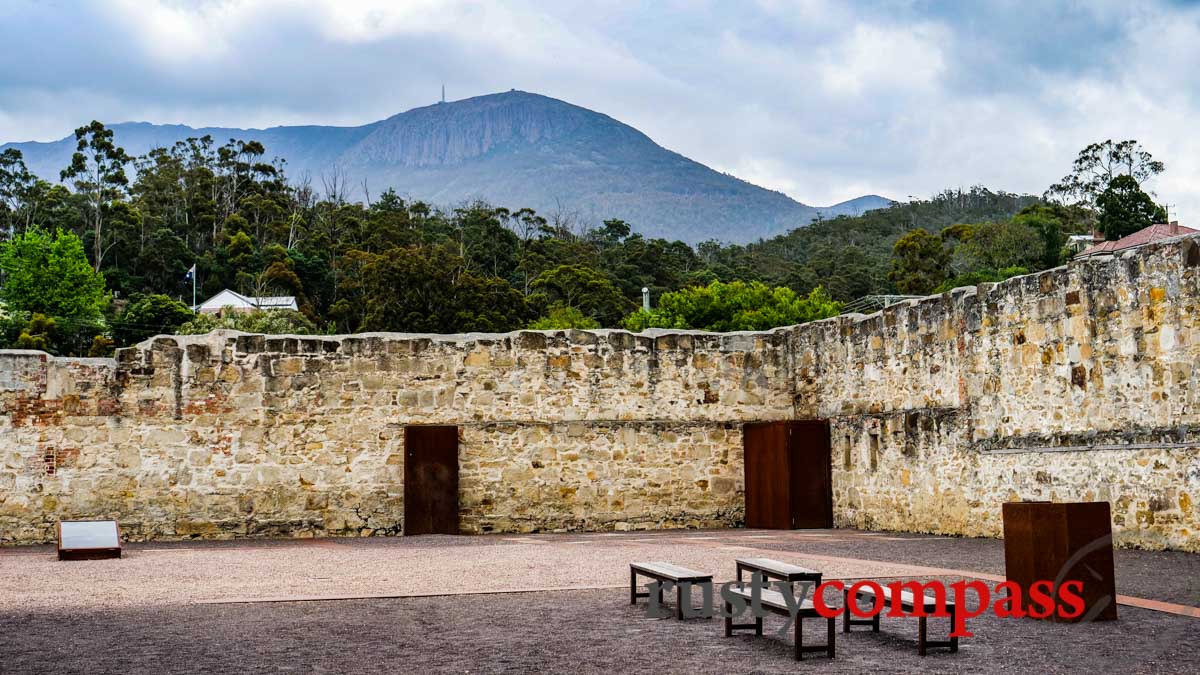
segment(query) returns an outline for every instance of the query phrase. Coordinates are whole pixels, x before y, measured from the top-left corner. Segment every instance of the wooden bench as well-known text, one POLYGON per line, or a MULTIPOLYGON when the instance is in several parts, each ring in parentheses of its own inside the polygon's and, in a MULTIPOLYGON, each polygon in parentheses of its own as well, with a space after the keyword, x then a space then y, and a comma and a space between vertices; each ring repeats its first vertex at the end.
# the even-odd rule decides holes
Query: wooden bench
MULTIPOLYGON (((641 597, 650 597, 650 592, 641 593, 637 591, 638 586, 637 577, 642 576, 650 578, 659 582, 668 581, 675 585, 677 597, 676 618, 682 619, 685 600, 684 593, 685 588, 689 591, 687 600, 690 608, 690 588, 692 584, 712 583, 712 574, 705 574, 666 562, 644 562, 630 564, 630 600, 632 605, 636 605, 637 599, 641 597)), ((659 605, 663 605, 663 595, 661 584, 657 589, 657 600, 659 605)))
POLYGON ((767 577, 780 580, 792 584, 796 582, 812 582, 814 591, 822 582, 822 572, 768 558, 736 558, 737 579, 739 588, 744 587, 743 580, 743 571, 760 572, 767 577))
MULTIPOLYGON (((849 589, 843 589, 844 610, 843 619, 843 632, 849 632, 851 625, 871 625, 873 632, 880 632, 880 615, 891 607, 893 592, 886 586, 881 586, 882 594, 883 608, 879 614, 867 619, 852 618, 849 589)), ((952 636, 946 641, 927 641, 927 617, 919 616, 918 650, 919 656, 925 656, 928 648, 948 647, 951 652, 958 652, 958 638, 952 636)), ((917 601, 912 591, 900 591, 900 604, 902 609, 909 612, 915 612, 917 601)), ((922 595, 921 606, 925 612, 937 612, 938 604, 936 598, 928 595, 922 595)), ((868 587, 860 587, 856 592, 855 602, 861 598, 868 598, 875 603, 875 591, 868 587)), ((956 608, 953 602, 947 598, 945 608, 949 615, 952 632, 954 624, 956 608)))
MULTIPOLYGON (((811 600, 806 600, 800 604, 794 622, 794 658, 801 661, 804 653, 817 652, 825 652, 828 658, 834 658, 836 637, 835 623, 836 618, 827 618, 827 637, 825 645, 803 645, 803 618, 823 618, 817 612, 811 600)), ((779 591, 762 590, 760 595, 761 607, 776 614, 791 617, 791 612, 783 595, 779 591)), ((740 624, 733 623, 732 606, 729 602, 725 602, 725 636, 730 638, 735 630, 755 628, 755 635, 761 636, 763 632, 763 617, 754 616, 754 623, 740 624)), ((729 591, 745 599, 749 605, 752 601, 753 593, 751 589, 730 588, 729 591)))

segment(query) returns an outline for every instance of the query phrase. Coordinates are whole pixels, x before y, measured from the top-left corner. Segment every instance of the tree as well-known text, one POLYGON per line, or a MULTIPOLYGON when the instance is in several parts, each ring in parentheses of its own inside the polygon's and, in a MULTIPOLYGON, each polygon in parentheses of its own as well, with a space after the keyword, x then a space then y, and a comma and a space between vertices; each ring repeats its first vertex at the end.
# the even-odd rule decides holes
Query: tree
POLYGON ((1149 195, 1142 191, 1137 181, 1131 175, 1119 175, 1112 180, 1096 200, 1100 213, 1099 225, 1107 240, 1119 239, 1158 222, 1166 221, 1166 212, 1152 201, 1149 195))
POLYGON ((182 335, 205 334, 217 329, 228 329, 251 333, 303 335, 316 334, 320 332, 310 320, 298 311, 279 309, 268 310, 240 311, 225 310, 220 315, 208 314, 199 314, 179 327, 177 333, 182 335))
POLYGON ((702 287, 690 287, 662 295, 658 306, 649 312, 642 310, 627 316, 623 324, 627 330, 639 331, 650 328, 691 329, 723 332, 746 330, 765 330, 776 327, 799 324, 838 315, 842 304, 832 300, 822 288, 815 288, 806 296, 799 296, 788 287, 770 287, 760 282, 735 281, 730 283, 716 281, 702 287))
POLYGON ((22 153, 13 147, 0 151, 0 230, 10 239, 19 224, 26 228, 32 215, 30 199, 36 180, 24 163, 22 153))
POLYGON ((556 305, 575 309, 604 325, 615 325, 634 306, 609 279, 594 269, 581 265, 561 265, 538 276, 531 285, 533 293, 529 301, 548 309, 556 305))
POLYGON ((40 313, 34 313, 26 327, 22 330, 15 343, 15 347, 19 349, 49 351, 56 332, 56 321, 40 313))
POLYGON ((529 314, 524 296, 503 279, 468 272, 466 262, 447 246, 439 245, 424 249, 413 247, 392 249, 377 255, 354 252, 355 266, 344 272, 339 288, 346 300, 339 300, 334 309, 343 325, 354 331, 380 330, 410 332, 450 333, 479 331, 498 332, 512 330, 528 322, 529 314))
POLYGON ((527 328, 533 330, 589 329, 596 329, 601 327, 599 323, 576 308, 559 305, 554 305, 549 310, 546 315, 530 323, 527 328))
POLYGON ((894 245, 891 260, 891 270, 887 277, 895 284, 898 291, 905 294, 922 295, 930 293, 945 280, 949 256, 940 238, 930 234, 924 228, 917 228, 898 239, 894 245))
POLYGON ((965 235, 952 254, 952 268, 959 273, 997 270, 1010 267, 1034 268, 1038 266, 1043 257, 1043 240, 1034 229, 1023 222, 1007 221, 973 224, 966 227, 965 235))
POLYGON ((74 234, 60 230, 53 236, 38 228, 33 228, 0 246, 0 267, 5 275, 0 295, 11 311, 41 313, 54 317, 95 321, 99 320, 108 301, 108 297, 103 276, 93 270, 88 262, 81 240, 74 234))
POLYGON ((196 316, 187 305, 161 294, 153 294, 138 298, 127 306, 122 314, 113 323, 113 336, 121 345, 131 345, 158 334, 170 334, 175 332, 178 327, 191 320, 196 316))
POLYGON ((1137 185, 1163 172, 1166 166, 1160 161, 1154 160, 1151 154, 1142 148, 1136 140, 1126 140, 1115 142, 1110 139, 1099 143, 1093 143, 1082 149, 1074 162, 1072 172, 1046 190, 1045 199, 1095 207, 1100 194, 1108 189, 1113 180, 1121 175, 1130 176, 1137 185))
POLYGON ((113 131, 96 120, 90 124, 76 129, 77 148, 68 167, 61 172, 60 176, 63 181, 74 179, 73 183, 77 192, 85 196, 88 204, 85 214, 87 228, 92 232, 93 263, 94 270, 99 272, 107 249, 104 243, 103 233, 104 210, 112 202, 121 198, 128 183, 124 168, 133 159, 113 142, 113 131))

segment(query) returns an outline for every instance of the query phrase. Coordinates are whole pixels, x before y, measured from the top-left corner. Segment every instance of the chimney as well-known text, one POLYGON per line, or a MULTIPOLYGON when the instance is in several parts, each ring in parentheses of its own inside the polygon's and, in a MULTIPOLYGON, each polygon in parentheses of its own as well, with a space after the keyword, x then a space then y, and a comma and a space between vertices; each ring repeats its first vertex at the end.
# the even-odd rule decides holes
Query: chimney
POLYGON ((1179 221, 1173 221, 1169 223, 1169 234, 1173 236, 1179 234, 1179 221))

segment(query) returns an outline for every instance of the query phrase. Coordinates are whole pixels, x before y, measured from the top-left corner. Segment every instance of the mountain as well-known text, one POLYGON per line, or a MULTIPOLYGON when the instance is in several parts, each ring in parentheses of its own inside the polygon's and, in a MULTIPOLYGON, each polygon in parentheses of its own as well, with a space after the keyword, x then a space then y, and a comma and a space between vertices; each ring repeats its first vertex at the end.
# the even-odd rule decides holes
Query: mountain
MULTIPOLYGON (((662 147, 641 132, 606 115, 545 96, 515 90, 410 110, 360 127, 296 126, 261 129, 201 128, 140 122, 113 125, 116 143, 135 156, 191 136, 211 135, 218 145, 231 138, 261 141, 270 155, 285 158, 292 179, 307 173, 318 187, 321 177, 339 169, 355 190, 365 182, 374 195, 391 186, 404 196, 444 206, 477 199, 512 208, 531 207, 543 215, 566 214, 593 225, 610 218, 624 219, 642 234, 696 243, 709 239, 742 243, 764 238, 807 224, 816 216, 854 215, 889 205, 891 201, 872 194, 828 207, 813 207, 708 167, 662 147)), ((4 144, 21 150, 30 169, 43 178, 56 179, 74 151, 74 136, 55 141, 4 144)))

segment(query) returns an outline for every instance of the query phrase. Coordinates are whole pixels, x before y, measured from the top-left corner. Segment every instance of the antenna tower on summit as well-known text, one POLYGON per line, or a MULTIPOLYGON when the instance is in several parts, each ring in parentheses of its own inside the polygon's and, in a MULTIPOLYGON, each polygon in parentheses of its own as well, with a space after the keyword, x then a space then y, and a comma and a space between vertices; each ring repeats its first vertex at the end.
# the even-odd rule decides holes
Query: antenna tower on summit
POLYGON ((445 103, 445 86, 443 82, 441 92, 441 103, 445 103))

